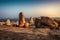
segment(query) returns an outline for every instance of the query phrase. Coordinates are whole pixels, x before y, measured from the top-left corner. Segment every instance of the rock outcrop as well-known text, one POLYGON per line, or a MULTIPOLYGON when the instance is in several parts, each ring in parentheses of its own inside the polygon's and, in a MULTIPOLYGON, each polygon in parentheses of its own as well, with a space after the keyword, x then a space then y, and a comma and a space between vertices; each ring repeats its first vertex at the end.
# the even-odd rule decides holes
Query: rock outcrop
POLYGON ((47 26, 51 28, 58 28, 58 23, 52 19, 48 17, 41 17, 40 19, 38 18, 35 19, 35 23, 36 27, 41 27, 43 24, 43 26, 47 26))
POLYGON ((33 25, 34 23, 33 17, 30 17, 30 25, 33 25))
POLYGON ((8 26, 12 25, 11 24, 11 23, 10 19, 7 19, 6 24, 8 26))
POLYGON ((24 12, 20 12, 19 15, 19 26, 22 27, 24 26, 25 20, 23 13, 24 12))
POLYGON ((20 12, 19 17, 19 27, 25 28, 24 27, 26 28, 30 26, 29 25, 28 21, 25 21, 25 18, 23 12, 20 12))

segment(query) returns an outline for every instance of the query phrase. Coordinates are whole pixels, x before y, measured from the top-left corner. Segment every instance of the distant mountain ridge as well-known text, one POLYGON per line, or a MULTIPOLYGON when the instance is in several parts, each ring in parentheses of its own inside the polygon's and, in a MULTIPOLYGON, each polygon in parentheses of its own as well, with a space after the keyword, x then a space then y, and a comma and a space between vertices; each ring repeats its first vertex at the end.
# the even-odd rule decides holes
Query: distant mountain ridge
MULTIPOLYGON (((16 18, 9 18, 12 22, 13 21, 18 21, 20 19, 16 18)), ((4 18, 0 18, 0 22, 1 21, 5 22, 8 18, 4 18)), ((60 20, 60 17, 52 17, 52 19, 60 20)), ((29 18, 24 18, 29 21, 31 19, 29 18)), ((32 18, 35 19, 37 17, 32 18)))
MULTIPOLYGON (((8 19, 10 19, 10 21, 15 21, 13 22, 20 20, 17 18, 1 18, 0 21, 3 21, 4 22, 8 19)), ((26 18, 24 19, 29 21, 30 18, 26 18)))

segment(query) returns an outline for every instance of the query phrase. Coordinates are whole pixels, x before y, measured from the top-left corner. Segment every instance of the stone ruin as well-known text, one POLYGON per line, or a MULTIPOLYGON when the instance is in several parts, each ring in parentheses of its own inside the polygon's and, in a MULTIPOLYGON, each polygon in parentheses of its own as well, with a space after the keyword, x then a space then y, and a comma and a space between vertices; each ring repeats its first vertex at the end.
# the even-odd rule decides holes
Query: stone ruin
POLYGON ((23 27, 21 28, 26 27, 30 26, 29 25, 28 21, 25 21, 25 18, 23 12, 20 12, 19 15, 19 27, 23 27))
POLYGON ((11 23, 10 19, 7 19, 6 24, 8 26, 12 25, 11 24, 11 23))
POLYGON ((58 23, 52 19, 48 17, 39 17, 41 18, 36 18, 35 20, 35 24, 36 28, 45 27, 45 26, 51 28, 58 28, 58 23))

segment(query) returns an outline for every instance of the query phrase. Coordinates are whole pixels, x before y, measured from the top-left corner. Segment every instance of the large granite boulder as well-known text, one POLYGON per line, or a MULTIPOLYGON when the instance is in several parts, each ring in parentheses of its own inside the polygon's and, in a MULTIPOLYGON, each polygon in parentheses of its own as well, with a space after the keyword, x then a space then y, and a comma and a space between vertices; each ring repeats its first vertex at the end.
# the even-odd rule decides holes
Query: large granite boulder
POLYGON ((35 24, 37 28, 39 27, 46 26, 52 28, 58 28, 58 23, 52 19, 48 17, 41 17, 40 19, 38 18, 35 19, 35 24))

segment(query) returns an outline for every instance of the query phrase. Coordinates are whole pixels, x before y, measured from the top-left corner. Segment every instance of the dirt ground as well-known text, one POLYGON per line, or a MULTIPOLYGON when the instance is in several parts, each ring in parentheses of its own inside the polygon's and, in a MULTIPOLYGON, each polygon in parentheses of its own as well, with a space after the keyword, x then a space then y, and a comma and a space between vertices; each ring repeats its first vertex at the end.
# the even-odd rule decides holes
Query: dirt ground
POLYGON ((43 28, 22 28, 9 26, 0 26, 0 40, 60 40, 60 29, 55 29, 43 28))

